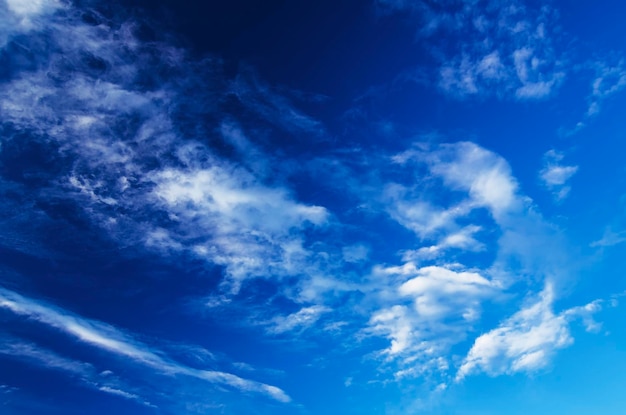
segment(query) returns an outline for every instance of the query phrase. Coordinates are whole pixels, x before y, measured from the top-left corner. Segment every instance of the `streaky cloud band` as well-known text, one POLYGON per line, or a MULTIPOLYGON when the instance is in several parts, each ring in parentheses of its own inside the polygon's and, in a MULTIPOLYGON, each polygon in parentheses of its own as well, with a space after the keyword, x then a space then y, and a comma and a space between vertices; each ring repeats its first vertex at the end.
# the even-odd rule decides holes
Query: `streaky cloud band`
POLYGON ((0 308, 4 309, 54 328, 80 341, 130 360, 138 364, 150 367, 161 373, 173 375, 184 375, 214 383, 226 385, 244 392, 260 393, 281 402, 290 402, 290 397, 278 387, 242 378, 233 374, 219 371, 195 369, 181 364, 170 359, 161 352, 150 347, 136 340, 130 335, 106 323, 81 317, 72 313, 40 301, 25 297, 13 291, 0 287, 0 308))

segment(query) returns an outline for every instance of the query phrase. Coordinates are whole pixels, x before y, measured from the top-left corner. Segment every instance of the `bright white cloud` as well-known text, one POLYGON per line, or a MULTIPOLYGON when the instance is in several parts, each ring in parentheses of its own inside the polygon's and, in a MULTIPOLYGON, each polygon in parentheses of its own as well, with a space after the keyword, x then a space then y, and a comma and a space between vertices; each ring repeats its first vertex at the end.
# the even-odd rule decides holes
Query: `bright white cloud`
MULTIPOLYGON (((365 298, 356 308, 365 315, 367 333, 389 339, 384 358, 399 362, 398 378, 417 376, 429 370, 449 371, 448 350, 471 334, 485 304, 507 288, 498 271, 511 273, 508 260, 515 254, 525 264, 545 252, 541 247, 552 244, 539 215, 531 216, 507 162, 501 157, 471 142, 429 146, 422 145, 393 157, 394 166, 409 170, 420 166, 432 187, 426 188, 420 183, 387 183, 370 192, 391 218, 414 233, 420 240, 405 250, 402 266, 378 265, 367 278, 347 282, 324 270, 325 266, 342 276, 342 261, 355 264, 377 254, 361 244, 330 250, 306 236, 335 219, 325 207, 301 202, 274 173, 272 159, 245 134, 247 130, 226 114, 216 130, 186 123, 193 108, 214 105, 216 96, 201 96, 197 102, 186 96, 191 84, 194 90, 211 90, 215 85, 198 88, 199 77, 215 68, 209 63, 200 76, 189 74, 182 52, 162 44, 141 45, 128 27, 89 26, 72 20, 49 26, 49 39, 55 46, 43 69, 30 71, 0 86, 0 108, 5 119, 68 158, 70 167, 57 177, 68 200, 76 201, 92 221, 108 231, 113 239, 166 252, 189 254, 225 268, 225 290, 213 297, 212 306, 228 305, 246 280, 260 276, 282 282, 288 276, 295 286, 282 293, 301 306, 297 312, 269 319, 269 333, 301 332, 327 319, 354 312, 353 305, 329 307, 325 294, 353 292, 365 298), (441 257, 450 250, 472 253, 492 248, 497 258, 492 266, 467 266, 447 262, 441 257), (90 55, 107 69, 98 74, 87 68, 68 73, 65 60, 80 61, 90 55), (231 159, 217 154, 205 141, 219 138, 236 153, 231 159), (472 216, 478 209, 489 213, 495 223, 475 224, 472 216), (158 78, 159 69, 180 75, 172 81, 158 78), (485 234, 502 236, 495 244, 479 240, 485 234), (152 56, 164 58, 153 64, 152 56)), ((425 31, 471 28, 485 38, 480 48, 474 39, 463 40, 442 65, 440 87, 460 95, 490 93, 497 89, 524 99, 549 96, 562 77, 551 49, 544 42, 544 16, 497 6, 495 16, 478 15, 464 5, 457 28, 450 16, 438 16, 425 31)), ((249 392, 257 392, 285 403, 290 398, 279 388, 218 371, 202 370, 183 365, 119 329, 1 289, 0 307, 52 327, 81 342, 161 373, 187 376, 249 392)), ((288 100, 257 80, 241 75, 223 91, 257 117, 290 133, 314 134, 322 128, 318 121, 295 109, 288 100)), ((550 345, 519 353, 510 370, 518 371, 541 366, 550 345)), ((485 346, 477 346, 466 372, 492 367, 485 346)), ((43 2, 25 3, 13 1, 13 13, 33 17, 43 2)), ((561 317, 544 312, 538 324, 547 330, 559 325, 561 317)), ((100 390, 131 399, 136 395, 109 385, 100 390)), ((567 342, 567 336, 551 340, 552 350, 567 342)), ((490 340, 503 350, 512 347, 505 341, 490 340)), ((408 2, 394 2, 393 8, 407 8, 408 2)), ((509 324, 524 336, 514 317, 509 324)), ((549 274, 541 265, 536 278, 549 274)), ((219 117, 220 108, 208 109, 219 117)))
MULTIPOLYGON (((437 145, 417 144, 411 149, 393 157, 393 162, 404 168, 418 170, 420 179, 414 188, 392 184, 385 188, 384 205, 392 219, 416 233, 422 246, 401 252, 405 263, 399 266, 382 266, 374 268, 372 285, 379 294, 379 307, 371 313, 369 332, 388 338, 390 343, 383 353, 387 361, 398 365, 397 377, 439 372, 439 376, 445 376, 451 366, 448 355, 452 347, 467 339, 481 323, 481 313, 486 304, 493 306, 507 295, 510 287, 532 281, 567 278, 568 255, 558 230, 545 221, 521 192, 508 164, 503 158, 473 143, 461 142, 437 145), (493 220, 473 223, 479 210, 488 212, 493 220), (450 261, 456 253, 462 253, 464 265, 450 261), (487 262, 484 255, 469 255, 477 252, 490 252, 487 262), (545 257, 545 249, 550 249, 550 258, 545 257), (447 365, 436 363, 441 358, 447 365)), ((495 375, 541 367, 549 358, 552 352, 567 344, 569 337, 559 335, 572 317, 571 312, 556 316, 549 311, 546 301, 529 311, 520 313, 509 321, 511 328, 496 329, 476 339, 476 351, 470 353, 459 376, 463 376, 478 367, 495 375), (496 362, 509 346, 508 340, 525 338, 524 323, 517 322, 531 314, 536 321, 540 335, 557 326, 556 334, 535 348, 528 346, 528 351, 522 351, 503 368, 497 368, 496 362), (473 356, 491 356, 481 348, 493 351, 493 359, 485 357, 485 362, 473 356), (508 338, 509 331, 517 334, 508 338)))
POLYGON ((432 150, 426 149, 421 150, 417 149, 407 151, 394 157, 394 161, 401 163, 415 161, 427 164, 432 174, 443 179, 444 183, 453 190, 460 190, 468 193, 470 198, 463 203, 458 204, 441 214, 444 218, 442 222, 450 216, 467 214, 472 208, 481 207, 487 207, 497 220, 509 211, 521 208, 521 200, 517 194, 518 184, 511 174, 510 168, 507 162, 499 156, 471 142, 461 142, 453 144, 446 144, 432 150))
POLYGON ((594 330, 594 325, 590 315, 599 310, 599 303, 595 302, 583 307, 578 307, 555 314, 553 310, 554 294, 552 285, 548 283, 546 287, 536 300, 528 304, 514 315, 505 321, 497 328, 478 337, 459 369, 456 377, 457 381, 462 379, 469 375, 481 372, 493 376, 518 372, 534 372, 547 366, 555 352, 572 344, 573 340, 569 328, 570 321, 573 317, 580 316, 587 320, 585 324, 588 330, 594 330))
POLYGON ((368 332, 386 337, 390 343, 383 353, 387 360, 396 362, 400 368, 396 371, 396 378, 420 376, 428 372, 440 376, 449 370, 448 355, 451 347, 461 341, 472 329, 473 323, 480 319, 482 304, 498 295, 501 289, 497 284, 476 272, 462 269, 459 265, 418 267, 410 262, 400 266, 375 269, 375 274, 380 282, 388 286, 384 289, 380 289, 382 302, 389 305, 374 312, 370 317, 368 332))

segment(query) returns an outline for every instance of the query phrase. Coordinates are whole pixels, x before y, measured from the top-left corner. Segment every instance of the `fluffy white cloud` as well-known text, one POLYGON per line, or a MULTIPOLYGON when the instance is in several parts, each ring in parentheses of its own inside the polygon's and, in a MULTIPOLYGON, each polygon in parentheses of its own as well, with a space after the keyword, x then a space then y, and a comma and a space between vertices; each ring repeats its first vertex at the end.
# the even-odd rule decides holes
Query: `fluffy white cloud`
POLYGON ((497 296, 501 289, 497 284, 476 272, 462 269, 459 265, 417 267, 414 263, 410 262, 400 266, 375 269, 375 274, 381 282, 386 281, 387 289, 380 289, 382 302, 389 304, 371 314, 368 331, 374 334, 386 337, 390 343, 383 353, 387 360, 395 362, 399 367, 395 374, 397 378, 422 375, 430 373, 440 376, 449 369, 448 355, 451 347, 463 340, 472 329, 473 323, 479 320, 483 303, 497 296))
MULTIPOLYGON (((461 190, 468 193, 469 197, 464 203, 460 203, 440 213, 437 217, 442 217, 440 223, 445 223, 451 217, 467 214, 473 208, 486 206, 497 220, 509 211, 519 209, 522 201, 517 192, 518 185, 512 175, 508 163, 501 157, 471 142, 459 142, 452 144, 445 144, 433 149, 426 148, 409 150, 394 157, 394 161, 402 164, 415 161, 427 164, 432 174, 443 179, 444 183, 452 190, 461 190)), ((429 207, 429 211, 435 210, 429 207)))
POLYGON ((561 200, 565 198, 571 189, 567 184, 567 183, 574 175, 578 170, 578 166, 570 166, 561 164, 564 157, 562 154, 552 149, 547 152, 544 156, 544 166, 540 173, 540 177, 543 183, 548 189, 552 191, 557 200, 561 200))
POLYGON ((533 372, 543 368, 549 364, 551 358, 557 350, 571 345, 573 341, 569 328, 570 320, 574 317, 582 317, 588 330, 593 330, 596 326, 590 316, 599 310, 599 302, 590 303, 586 306, 573 308, 555 315, 553 310, 554 294, 552 285, 548 284, 538 298, 524 307, 514 315, 505 321, 497 328, 478 337, 458 371, 456 379, 460 380, 471 374, 483 372, 493 376, 518 372, 533 372))

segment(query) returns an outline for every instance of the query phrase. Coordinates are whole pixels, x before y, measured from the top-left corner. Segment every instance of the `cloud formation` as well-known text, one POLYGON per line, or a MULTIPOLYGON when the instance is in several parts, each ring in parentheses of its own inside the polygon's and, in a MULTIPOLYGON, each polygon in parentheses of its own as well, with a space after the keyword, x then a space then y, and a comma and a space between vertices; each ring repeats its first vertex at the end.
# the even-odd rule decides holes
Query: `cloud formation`
POLYGON ((580 316, 590 322, 586 324, 588 330, 594 327, 591 315, 600 310, 599 302, 594 302, 582 307, 577 307, 555 314, 552 309, 554 298, 553 286, 549 282, 545 289, 540 293, 539 298, 529 303, 495 329, 478 337, 458 371, 456 377, 458 381, 473 373, 484 372, 491 376, 521 372, 533 372, 545 368, 556 351, 571 345, 573 341, 569 328, 571 318, 580 316))
POLYGON ((24 297, 14 292, 0 287, 0 308, 10 311, 18 315, 24 316, 56 329, 79 341, 127 359, 133 363, 149 367, 163 374, 191 376, 212 383, 223 384, 242 391, 261 393, 281 402, 289 402, 290 398, 280 389, 274 386, 245 379, 229 373, 210 370, 202 370, 189 367, 178 363, 166 357, 160 352, 136 340, 129 335, 110 325, 94 320, 86 319, 38 301, 24 297))
POLYGON ((558 88, 565 76, 562 59, 555 50, 555 37, 556 15, 548 5, 537 7, 518 1, 504 3, 499 1, 451 0, 440 3, 416 1, 378 0, 377 5, 387 12, 408 12, 416 19, 419 36, 432 51, 439 64, 437 76, 439 86, 442 91, 455 97, 480 96, 497 96, 503 98, 511 97, 520 100, 542 99, 548 97, 558 88))
POLYGON ((578 166, 572 166, 564 165, 561 163, 564 157, 562 154, 552 149, 544 154, 544 166, 540 173, 540 177, 545 187, 552 191, 557 200, 563 200, 569 193, 571 188, 567 183, 576 173, 578 170, 578 166))
POLYGON ((50 194, 77 209, 113 240, 134 246, 141 244, 159 252, 191 255, 224 267, 227 278, 223 284, 226 291, 237 292, 243 279, 276 277, 299 274, 309 256, 301 230, 323 226, 330 215, 324 207, 300 203, 288 189, 272 181, 276 178, 261 149, 251 144, 241 125, 234 121, 238 115, 251 114, 271 126, 308 134, 318 130, 317 123, 290 106, 289 101, 251 76, 241 75, 229 83, 222 75, 204 76, 221 71, 219 61, 208 59, 199 63, 188 60, 182 50, 162 42, 140 42, 134 34, 134 23, 109 20, 91 10, 91 20, 82 19, 80 10, 62 8, 46 17, 46 23, 32 29, 27 46, 36 51, 35 66, 30 68, 19 67, 20 58, 15 56, 16 75, 0 86, 6 157, 14 157, 17 152, 44 149, 46 163, 13 179, 23 192, 34 194, 39 206, 49 205, 50 194), (37 38, 45 36, 54 47, 42 49, 37 38), (31 183, 33 177, 43 177, 36 183, 31 183))
MULTIPOLYGON (((0 28, 4 46, 28 31, 23 47, 7 58, 13 66, 0 86, 2 161, 35 155, 37 162, 1 171, 0 194, 33 204, 28 213, 4 207, 14 225, 60 223, 78 232, 87 228, 114 245, 155 253, 184 265, 190 259, 218 269, 221 285, 213 292, 198 292, 211 314, 242 301, 242 309, 257 300, 265 309, 255 322, 250 309, 239 324, 265 327, 267 336, 289 336, 295 343, 301 334, 340 333, 354 344, 369 336, 387 343, 381 350, 364 352, 393 367, 396 379, 434 376, 442 389, 454 371, 458 380, 482 371, 494 375, 533 371, 546 366, 555 351, 570 344, 569 320, 596 312, 595 306, 554 314, 552 287, 496 328, 485 327, 481 317, 485 308, 514 295, 509 290, 514 285, 530 288, 565 275, 567 256, 553 228, 535 209, 503 157, 473 142, 418 144, 391 156, 383 150, 367 156, 343 148, 346 163, 332 161, 340 175, 318 170, 303 179, 306 162, 268 149, 269 136, 316 139, 325 130, 321 122, 297 109, 289 99, 248 72, 227 78, 218 59, 191 61, 183 50, 164 42, 139 40, 136 22, 107 18, 91 10, 88 19, 78 10, 54 1, 21 2, 13 0, 1 6, 8 23, 0 28), (477 338, 460 368, 456 367, 450 351, 472 341, 479 329, 488 331, 477 338), (325 199, 314 194, 322 186, 336 186, 340 191, 325 199), (367 159, 367 174, 349 168, 361 156, 367 159), (359 206, 342 206, 334 200, 344 197, 359 206), (267 293, 253 285, 261 281, 271 286, 267 293), (292 184, 300 180, 310 185, 298 190, 292 184), (545 246, 554 254, 545 259, 545 246)), ((419 35, 433 45, 439 61, 436 77, 440 89, 455 96, 488 95, 534 100, 551 95, 565 75, 550 38, 551 9, 534 10, 515 3, 490 2, 484 11, 473 2, 454 2, 456 12, 444 12, 426 2, 382 1, 388 7, 414 12, 430 22, 419 35), (451 45, 436 45, 437 34, 445 33, 451 45)), ((115 357, 159 374, 188 378, 289 403, 290 397, 278 387, 217 370, 206 370, 187 365, 132 335, 104 322, 84 318, 60 308, 0 287, 0 307, 115 357)), ((556 151, 540 175, 549 188, 562 193, 577 167, 563 165, 556 151)), ((71 373, 82 371, 82 364, 23 347, 21 355, 71 373)), ((137 401, 140 394, 116 384, 96 384, 99 391, 137 401)), ((597 91, 612 92, 600 82, 597 91)))

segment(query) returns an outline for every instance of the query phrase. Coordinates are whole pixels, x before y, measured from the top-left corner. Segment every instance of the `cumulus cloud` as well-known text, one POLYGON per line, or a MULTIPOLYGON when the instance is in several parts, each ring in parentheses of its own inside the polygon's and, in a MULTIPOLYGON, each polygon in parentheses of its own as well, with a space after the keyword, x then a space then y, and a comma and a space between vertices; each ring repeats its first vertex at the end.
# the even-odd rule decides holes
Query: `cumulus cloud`
POLYGON ((462 379, 469 375, 482 372, 492 376, 522 372, 534 372, 547 366, 556 351, 571 345, 573 341, 569 328, 572 317, 582 317, 587 330, 595 330, 597 326, 591 316, 600 309, 599 302, 594 302, 582 307, 577 307, 555 314, 553 310, 554 295, 553 286, 549 283, 539 296, 495 329, 478 337, 458 371, 456 377, 457 381, 462 379))
POLYGON ((471 142, 460 142, 452 144, 445 144, 433 149, 412 149, 395 156, 394 161, 403 164, 409 162, 420 162, 425 164, 429 167, 432 174, 443 179, 444 184, 455 190, 465 191, 470 195, 466 200, 444 211, 442 223, 451 217, 467 214, 469 210, 481 207, 487 208, 496 219, 502 218, 507 212, 519 209, 522 201, 517 192, 518 185, 512 175, 508 163, 501 157, 471 142))
POLYGON ((499 285, 477 272, 463 269, 460 265, 434 266, 417 267, 414 263, 408 262, 401 266, 379 268, 374 272, 380 280, 394 281, 387 288, 383 301, 389 304, 373 313, 369 321, 369 332, 386 337, 390 343, 383 353, 387 360, 396 362, 399 366, 395 376, 399 378, 420 376, 428 372, 438 377, 447 372, 449 365, 448 355, 451 347, 461 341, 472 329, 473 324, 480 319, 482 304, 496 296, 501 289, 499 285))
MULTIPOLYGON (((448 358, 451 348, 470 338, 478 327, 482 327, 481 311, 488 305, 493 308, 502 299, 511 294, 510 288, 533 281, 560 280, 567 278, 568 260, 567 250, 556 229, 544 220, 536 211, 531 200, 523 195, 508 163, 498 155, 469 141, 436 145, 417 143, 410 149, 391 158, 400 169, 414 170, 419 178, 413 186, 390 183, 383 189, 384 208, 393 220, 415 233, 418 248, 400 251, 404 263, 396 266, 382 265, 374 268, 371 278, 372 291, 378 292, 378 307, 371 312, 368 331, 389 340, 389 346, 381 352, 386 361, 397 365, 396 376, 401 378, 428 374, 446 383, 445 376, 453 365, 448 358), (544 257, 548 246, 552 253, 550 260, 544 257)), ((522 312, 510 321, 512 327, 517 327, 520 316, 535 315, 540 327, 552 327, 572 318, 572 310, 556 317, 549 313, 553 293, 549 291, 549 299, 531 310, 549 310, 522 312)), ((518 361, 500 370, 493 369, 494 374, 512 373, 523 368, 539 367, 551 355, 545 347, 520 355, 518 361)), ((570 336, 556 336, 545 340, 556 350, 568 343, 570 336)), ((469 356, 461 373, 477 365, 469 356)), ((484 335, 477 339, 478 349, 492 338, 484 335)), ((499 340, 502 333, 510 329, 493 330, 493 337, 499 340)))
POLYGON ((563 154, 552 149, 545 153, 544 158, 544 166, 540 173, 540 177, 543 183, 554 195, 557 200, 563 200, 568 194, 571 189, 572 188, 566 184, 574 175, 578 170, 578 166, 570 166, 561 164, 564 157, 563 154))

